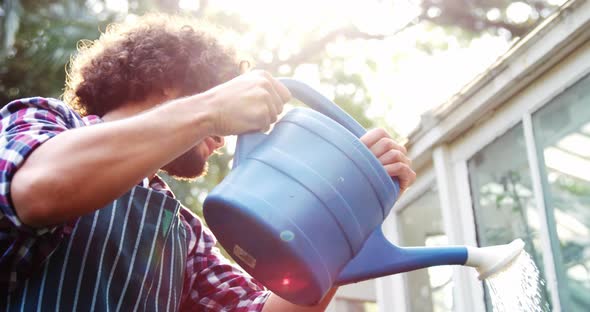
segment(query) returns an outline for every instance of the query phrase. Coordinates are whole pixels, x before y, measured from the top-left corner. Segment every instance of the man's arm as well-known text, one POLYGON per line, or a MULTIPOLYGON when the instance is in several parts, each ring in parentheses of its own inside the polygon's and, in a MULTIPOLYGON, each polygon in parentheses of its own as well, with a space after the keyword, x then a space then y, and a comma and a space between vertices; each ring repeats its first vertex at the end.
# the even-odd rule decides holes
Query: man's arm
POLYGON ((11 196, 15 211, 22 222, 28 225, 38 227, 61 223, 100 208, 123 194, 133 186, 194 146, 207 136, 216 135, 222 136, 266 129, 277 117, 290 95, 287 89, 268 74, 257 71, 241 76, 201 94, 175 100, 132 117, 96 125, 64 131, 34 150, 12 178, 11 185, 11 196))
POLYGON ((206 113, 194 114, 186 114, 184 118, 174 115, 176 110, 182 109, 189 102, 184 99, 172 102, 140 115, 116 121, 64 131, 40 146, 31 154, 14 176, 11 182, 11 197, 18 216, 24 223, 33 226, 42 226, 59 223, 95 210, 120 196, 143 178, 158 170, 158 165, 162 165, 179 155, 193 143, 205 137, 210 117, 206 113))

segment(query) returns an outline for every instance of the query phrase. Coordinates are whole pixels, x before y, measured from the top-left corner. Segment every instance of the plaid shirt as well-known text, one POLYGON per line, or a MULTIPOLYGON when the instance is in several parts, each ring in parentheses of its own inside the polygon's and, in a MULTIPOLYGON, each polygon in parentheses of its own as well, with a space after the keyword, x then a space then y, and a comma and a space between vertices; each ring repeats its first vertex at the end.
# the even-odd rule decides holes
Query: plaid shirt
MULTIPOLYGON (((38 269, 57 247, 60 241, 71 232, 76 220, 58 226, 43 228, 31 228, 20 221, 12 205, 10 194, 10 185, 13 175, 26 158, 36 147, 58 134, 69 129, 92 125, 102 121, 98 116, 81 117, 62 102, 54 99, 36 98, 29 98, 11 102, 0 110, 0 284, 0 288, 15 288, 28 277, 29 273, 38 269)), ((219 253, 213 234, 201 223, 200 219, 183 206, 179 217, 188 231, 188 248, 180 310, 193 310, 196 306, 206 311, 260 311, 270 293, 263 286, 233 265, 219 253)), ((173 197, 172 193, 164 181, 156 177, 150 181, 146 177, 142 184, 173 197)))

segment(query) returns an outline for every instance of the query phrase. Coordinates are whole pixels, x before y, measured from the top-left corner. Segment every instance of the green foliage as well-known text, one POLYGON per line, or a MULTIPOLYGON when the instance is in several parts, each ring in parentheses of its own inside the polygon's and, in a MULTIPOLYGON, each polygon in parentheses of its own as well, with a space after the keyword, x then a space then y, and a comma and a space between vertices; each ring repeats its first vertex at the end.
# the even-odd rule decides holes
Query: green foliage
POLYGON ((71 56, 76 50, 77 42, 81 39, 92 39, 97 38, 99 34, 98 29, 103 27, 114 17, 108 13, 96 15, 87 7, 85 1, 30 1, 8 0, 4 6, 5 12, 4 17, 0 22, 7 27, 0 34, 5 44, 7 39, 14 36, 14 40, 8 40, 11 44, 4 45, 0 53, 0 102, 2 106, 11 100, 16 98, 40 95, 48 97, 59 97, 63 91, 65 76, 65 66, 71 56))
POLYGON ((570 194, 571 195, 588 199, 590 199, 590 184, 582 182, 580 180, 573 177, 564 175, 560 175, 554 183, 557 188, 570 194))
POLYGON ((337 85, 341 87, 336 89, 335 96, 333 100, 336 103, 349 114, 355 118, 363 127, 370 128, 374 126, 374 122, 365 116, 365 111, 366 103, 370 103, 370 96, 361 76, 358 74, 350 74, 348 75, 342 72, 337 72, 334 76, 334 80, 338 81, 337 85))

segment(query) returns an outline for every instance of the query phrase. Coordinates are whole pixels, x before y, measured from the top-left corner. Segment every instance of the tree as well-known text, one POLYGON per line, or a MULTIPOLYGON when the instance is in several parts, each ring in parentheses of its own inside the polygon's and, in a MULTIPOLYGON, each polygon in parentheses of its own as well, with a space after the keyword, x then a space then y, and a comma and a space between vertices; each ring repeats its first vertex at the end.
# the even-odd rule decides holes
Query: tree
MULTIPOLYGON (((322 86, 329 86, 332 92, 327 94, 365 127, 387 126, 376 118, 368 118, 366 114, 367 105, 372 101, 363 73, 348 68, 346 56, 330 54, 331 46, 344 51, 351 46, 361 47, 370 41, 383 41, 418 25, 429 24, 431 28, 443 28, 449 33, 469 39, 483 33, 503 34, 508 37, 521 36, 556 7, 541 0, 525 0, 518 2, 503 0, 423 0, 418 3, 418 15, 408 17, 406 24, 396 28, 366 29, 357 22, 345 18, 327 28, 319 24, 306 23, 303 29, 300 24, 279 24, 282 39, 277 41, 266 31, 256 31, 248 22, 241 19, 239 14, 218 9, 214 3, 206 0, 193 0, 194 10, 183 9, 179 0, 120 0, 121 10, 110 9, 105 0, 5 0, 0 9, 0 106, 16 98, 37 95, 59 97, 62 92, 65 78, 65 67, 70 55, 75 53, 76 43, 81 39, 95 39, 108 23, 122 19, 129 14, 140 14, 150 11, 173 13, 179 12, 205 18, 234 31, 238 37, 252 36, 254 44, 245 49, 256 67, 264 69, 281 76, 291 76, 306 66, 312 65, 322 86), (514 12, 518 12, 527 18, 514 19, 514 12)), ((232 152, 225 150, 223 155, 213 158, 210 163, 210 175, 191 184, 174 182, 178 197, 195 210, 199 212, 204 194, 221 180, 229 170, 228 164, 232 152)), ((378 13, 379 5, 392 2, 372 0, 359 3, 378 13), (379 4, 373 7, 369 4, 379 4)), ((365 59, 366 68, 370 70, 376 66, 372 60, 365 59)), ((432 43, 427 43, 422 46, 426 50, 432 49, 432 43)), ((375 14, 367 14, 369 19, 375 14)))
POLYGON ((556 6, 542 0, 524 0, 520 1, 500 0, 422 0, 420 5, 422 9, 419 20, 441 26, 455 28, 474 34, 478 34, 482 32, 488 31, 496 33, 503 33, 510 37, 521 37, 545 17, 554 11, 556 6))
POLYGON ((70 57, 76 50, 77 43, 81 38, 94 39, 99 35, 97 30, 113 19, 113 14, 107 11, 96 14, 87 6, 86 1, 79 0, 61 1, 34 1, 6 0, 2 8, 4 14, 0 19, 4 29, 0 33, 2 45, 0 49, 0 102, 2 106, 11 100, 16 98, 37 95, 52 97, 57 97, 63 92, 65 77, 65 66, 70 57))

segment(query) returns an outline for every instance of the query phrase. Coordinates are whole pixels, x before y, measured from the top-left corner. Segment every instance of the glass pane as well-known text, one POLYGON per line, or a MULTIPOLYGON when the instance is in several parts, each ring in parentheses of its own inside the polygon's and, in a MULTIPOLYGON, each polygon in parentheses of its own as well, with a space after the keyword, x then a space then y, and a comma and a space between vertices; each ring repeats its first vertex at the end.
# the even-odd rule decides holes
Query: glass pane
MULTIPOLYGON (((532 257, 540 271, 543 280, 544 274, 540 243, 540 219, 533 194, 522 125, 519 124, 482 149, 468 161, 469 174, 478 242, 479 246, 487 246, 508 243, 517 238, 523 239, 526 244, 526 250, 532 257)), ((546 285, 541 285, 544 306, 548 299, 546 285)), ((488 293, 486 288, 486 303, 488 311, 492 311, 488 293)))
POLYGON ((586 77, 533 115, 533 124, 544 181, 545 200, 552 232, 554 252, 563 311, 590 311, 590 239, 590 77, 586 77))
MULTIPOLYGON (((438 193, 435 189, 431 189, 407 207, 400 213, 398 218, 401 240, 400 245, 407 246, 429 246, 448 245, 448 239, 444 234, 438 193)), ((451 277, 452 271, 451 266, 439 266, 405 273, 409 299, 408 311, 425 312, 449 312, 453 310, 453 285, 451 277)))

